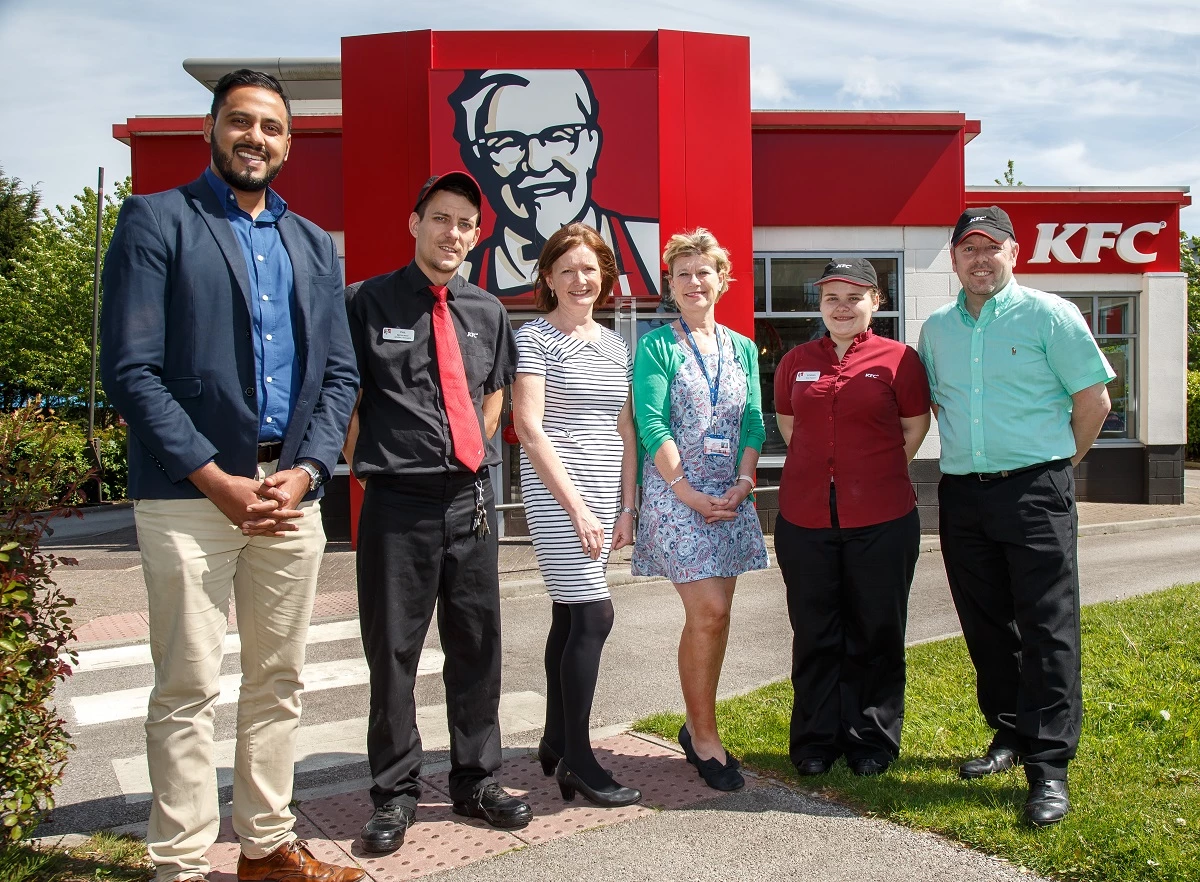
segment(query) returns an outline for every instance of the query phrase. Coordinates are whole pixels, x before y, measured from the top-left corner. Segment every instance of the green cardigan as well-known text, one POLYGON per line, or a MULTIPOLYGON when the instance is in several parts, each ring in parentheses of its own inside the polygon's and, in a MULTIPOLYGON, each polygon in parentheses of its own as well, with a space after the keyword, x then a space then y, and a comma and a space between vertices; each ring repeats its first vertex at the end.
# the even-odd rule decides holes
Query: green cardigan
MULTIPOLYGON (((633 399, 639 446, 639 478, 645 454, 654 455, 665 441, 671 438, 670 419, 670 389, 675 374, 685 358, 672 327, 669 323, 645 335, 639 340, 633 369, 633 399)), ((730 336, 736 356, 747 378, 747 396, 740 426, 740 443, 735 464, 739 464, 747 446, 760 451, 766 438, 762 412, 757 347, 751 339, 725 328, 730 336)))

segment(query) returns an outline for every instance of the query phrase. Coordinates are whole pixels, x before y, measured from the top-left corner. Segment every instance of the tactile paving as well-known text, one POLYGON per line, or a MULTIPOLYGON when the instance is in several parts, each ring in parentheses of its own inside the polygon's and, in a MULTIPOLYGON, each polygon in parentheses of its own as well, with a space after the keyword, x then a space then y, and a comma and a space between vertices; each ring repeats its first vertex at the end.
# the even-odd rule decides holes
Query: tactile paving
POLYGON ((111 641, 141 639, 147 637, 149 632, 147 614, 140 612, 101 616, 77 627, 74 632, 74 643, 81 645, 111 641))
POLYGON ((376 855, 363 852, 356 841, 360 828, 371 816, 373 808, 367 791, 302 803, 300 811, 344 850, 377 882, 397 882, 460 866, 519 847, 523 844, 510 834, 472 823, 453 814, 448 800, 438 791, 425 794, 418 806, 416 823, 408 830, 402 848, 388 855, 376 855))
MULTIPOLYGON (((688 763, 681 754, 669 748, 626 733, 595 743, 594 751, 600 764, 611 771, 617 780, 640 789, 643 794, 642 805, 665 809, 677 809, 720 796, 721 792, 708 787, 693 766, 688 763)), ((746 788, 758 786, 755 778, 746 776, 746 788)))

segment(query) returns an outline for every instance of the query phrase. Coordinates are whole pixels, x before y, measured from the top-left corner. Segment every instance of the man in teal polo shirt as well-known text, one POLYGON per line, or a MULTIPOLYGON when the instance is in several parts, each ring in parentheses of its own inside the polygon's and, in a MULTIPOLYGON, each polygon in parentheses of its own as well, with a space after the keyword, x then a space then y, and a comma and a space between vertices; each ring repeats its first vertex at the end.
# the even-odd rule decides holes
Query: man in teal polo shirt
POLYGON ((1093 443, 1111 406, 1105 384, 1115 377, 1077 308, 1063 298, 1019 285, 1012 275, 1019 250, 1007 212, 996 206, 969 210, 959 218, 951 242, 952 264, 963 287, 956 301, 936 311, 923 325, 918 349, 927 371, 941 438, 940 529, 942 553, 952 594, 976 672, 978 705, 995 734, 986 755, 963 763, 959 775, 971 779, 1002 771, 1022 760, 1030 787, 1023 815, 1037 827, 1059 822, 1068 811, 1067 766, 1076 753, 1082 720, 1077 533, 1073 470, 1093 443))

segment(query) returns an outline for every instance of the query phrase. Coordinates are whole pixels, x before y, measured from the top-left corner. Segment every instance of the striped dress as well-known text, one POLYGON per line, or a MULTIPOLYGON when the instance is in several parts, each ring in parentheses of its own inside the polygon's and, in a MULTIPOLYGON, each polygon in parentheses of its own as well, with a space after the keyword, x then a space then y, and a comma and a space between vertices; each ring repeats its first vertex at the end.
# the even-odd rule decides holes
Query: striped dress
POLYGON ((604 529, 604 545, 598 561, 585 554, 569 516, 543 484, 523 450, 521 456, 522 499, 539 567, 553 601, 564 603, 584 603, 609 598, 605 574, 612 540, 612 529, 620 511, 622 442, 618 429, 618 416, 627 399, 632 368, 629 350, 621 335, 602 327, 599 341, 585 341, 565 335, 542 317, 522 325, 516 333, 519 355, 518 372, 545 377, 545 407, 542 425, 573 484, 604 529))

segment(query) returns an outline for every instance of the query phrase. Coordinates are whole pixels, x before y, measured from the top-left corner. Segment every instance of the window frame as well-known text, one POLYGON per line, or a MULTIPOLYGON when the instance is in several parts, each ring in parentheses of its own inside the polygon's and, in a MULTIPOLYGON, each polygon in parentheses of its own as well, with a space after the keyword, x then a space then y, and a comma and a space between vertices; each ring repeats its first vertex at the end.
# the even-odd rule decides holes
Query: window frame
POLYGON ((1127 365, 1127 400, 1125 437, 1097 437, 1093 446, 1116 447, 1127 447, 1142 446, 1139 436, 1138 426, 1141 407, 1139 388, 1140 305, 1138 292, 1113 290, 1101 291, 1059 291, 1053 292, 1078 307, 1075 301, 1086 298, 1091 300, 1091 312, 1087 319, 1089 330, 1098 346, 1103 349, 1105 341, 1126 341, 1131 344, 1127 365), (1096 328, 1100 318, 1100 299, 1128 299, 1132 318, 1133 331, 1119 334, 1097 333, 1096 328))
MULTIPOLYGON (((769 321, 774 318, 820 318, 820 311, 777 311, 772 309, 772 298, 771 263, 772 259, 815 260, 828 262, 836 257, 853 257, 896 261, 895 277, 897 281, 894 308, 880 309, 875 315, 880 318, 895 318, 897 325, 897 339, 905 343, 906 317, 905 276, 905 252, 901 250, 849 250, 825 251, 807 250, 801 251, 755 250, 752 265, 756 270, 759 259, 763 260, 764 286, 763 311, 758 310, 756 290, 753 295, 754 321, 765 320, 769 321)), ((760 458, 758 467, 769 469, 782 468, 787 454, 764 454, 760 458)), ((764 420, 768 417, 764 400, 764 420)), ((892 295, 885 291, 890 300, 892 295)))

